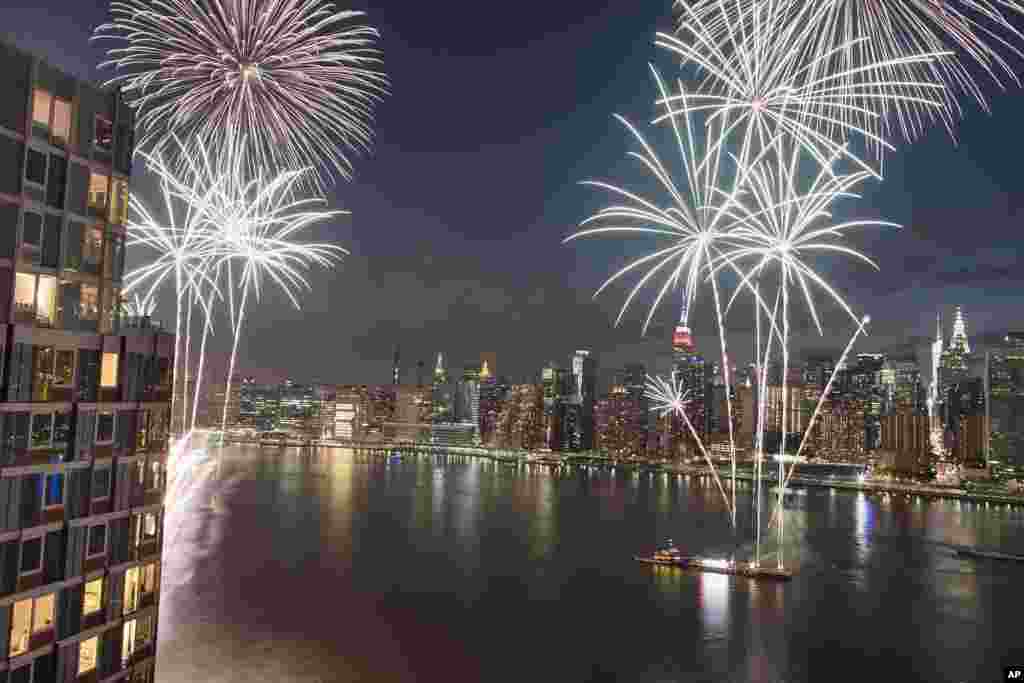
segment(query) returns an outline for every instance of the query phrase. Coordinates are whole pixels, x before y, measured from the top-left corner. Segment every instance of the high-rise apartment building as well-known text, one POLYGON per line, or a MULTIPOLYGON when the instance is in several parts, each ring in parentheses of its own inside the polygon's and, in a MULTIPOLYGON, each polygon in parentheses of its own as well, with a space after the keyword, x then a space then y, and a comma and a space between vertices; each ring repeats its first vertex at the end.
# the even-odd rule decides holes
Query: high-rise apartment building
POLYGON ((0 220, 5 227, 0 238, 0 360, 0 659, 0 679, 10 682, 153 681, 154 669, 174 338, 137 319, 122 325, 120 306, 133 128, 132 114, 117 93, 80 81, 13 47, 0 45, 0 220))

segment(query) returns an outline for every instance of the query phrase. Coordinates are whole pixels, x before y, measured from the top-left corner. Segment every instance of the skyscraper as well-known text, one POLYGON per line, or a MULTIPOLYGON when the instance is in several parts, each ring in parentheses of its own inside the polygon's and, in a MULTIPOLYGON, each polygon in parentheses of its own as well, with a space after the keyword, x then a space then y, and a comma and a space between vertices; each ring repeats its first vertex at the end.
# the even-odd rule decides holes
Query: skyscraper
POLYGON ((118 92, 78 80, 13 47, 0 44, 0 217, 5 225, 0 273, 0 316, 5 327, 0 353, 3 370, 0 505, 0 556, 2 679, 9 682, 115 680, 153 682, 168 448, 173 337, 141 320, 123 321, 120 314, 134 117, 118 92))
MULTIPOLYGON (((686 408, 687 415, 695 431, 702 437, 708 432, 706 419, 707 413, 705 404, 707 377, 704 357, 696 351, 690 329, 686 323, 686 309, 684 305, 680 321, 675 329, 672 340, 672 372, 682 383, 688 393, 688 402, 686 408)), ((687 439, 692 439, 686 429, 687 439)))
POLYGON ((568 451, 590 450, 594 448, 594 408, 596 399, 597 379, 597 366, 596 361, 587 350, 578 350, 572 355, 570 380, 562 401, 563 420, 562 431, 562 449, 568 451))

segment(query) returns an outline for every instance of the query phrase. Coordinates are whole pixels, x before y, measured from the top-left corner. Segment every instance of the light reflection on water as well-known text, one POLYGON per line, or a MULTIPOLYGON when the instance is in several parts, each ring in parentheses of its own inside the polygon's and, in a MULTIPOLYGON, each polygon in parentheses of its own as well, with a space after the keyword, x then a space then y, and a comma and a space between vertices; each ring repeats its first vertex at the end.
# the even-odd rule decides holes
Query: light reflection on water
MULTIPOLYGON (((346 680, 380 680, 379 671, 391 671, 390 680, 526 680, 536 676, 536 661, 550 662, 544 680, 591 680, 595 666, 623 681, 701 680, 816 681, 853 650, 878 654, 855 662, 850 672, 885 680, 973 680, 986 662, 999 661, 1016 641, 1024 568, 964 560, 948 545, 962 543, 1024 554, 1024 513, 937 501, 917 503, 814 488, 786 499, 786 563, 799 571, 791 583, 755 582, 725 575, 640 566, 631 559, 670 536, 688 552, 717 556, 731 547, 724 503, 713 480, 626 472, 554 472, 544 467, 513 468, 486 461, 450 458, 411 458, 399 463, 331 448, 311 454, 253 449, 228 459, 224 483, 185 505, 184 548, 165 558, 167 594, 161 607, 160 681, 238 680, 239 661, 224 653, 248 651, 253 671, 275 671, 276 680, 339 680, 337 671, 358 671, 346 680), (254 649, 245 645, 260 634, 286 642, 319 643, 319 650, 294 656, 279 648, 254 649), (509 642, 532 654, 509 658, 509 642), (311 604, 337 605, 313 613, 311 604)), ((742 554, 751 552, 751 487, 738 488, 742 554)))

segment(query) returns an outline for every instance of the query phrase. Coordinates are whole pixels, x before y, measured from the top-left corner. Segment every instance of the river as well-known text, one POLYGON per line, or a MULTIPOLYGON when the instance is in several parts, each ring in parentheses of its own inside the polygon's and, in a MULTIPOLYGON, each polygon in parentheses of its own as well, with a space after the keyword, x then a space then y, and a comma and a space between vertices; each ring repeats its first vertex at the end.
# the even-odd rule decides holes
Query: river
MULTIPOLYGON (((888 499, 826 489, 798 490, 786 500, 784 558, 797 577, 786 585, 643 566, 631 558, 669 537, 693 554, 724 557, 733 545, 723 501, 712 481, 668 475, 577 471, 559 476, 542 467, 519 468, 471 458, 422 457, 397 463, 343 449, 285 450, 236 445, 185 469, 166 518, 157 670, 159 682, 508 681, 612 682, 715 681, 1000 681, 1003 665, 1024 663, 1024 565, 960 559, 952 546, 969 545, 1024 555, 1024 510, 947 501, 888 499)), ((750 552, 751 488, 737 490, 745 553, 750 552)))

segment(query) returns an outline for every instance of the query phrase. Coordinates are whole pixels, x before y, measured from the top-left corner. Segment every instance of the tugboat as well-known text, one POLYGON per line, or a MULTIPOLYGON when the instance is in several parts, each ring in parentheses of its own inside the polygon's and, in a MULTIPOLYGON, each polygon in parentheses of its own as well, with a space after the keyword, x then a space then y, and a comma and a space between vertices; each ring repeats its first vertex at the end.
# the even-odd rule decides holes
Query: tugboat
POLYGON ((657 549, 653 555, 648 557, 636 556, 635 560, 642 563, 663 566, 669 566, 725 574, 741 576, 754 579, 789 580, 793 577, 792 572, 784 569, 777 569, 759 566, 752 563, 739 563, 731 559, 711 559, 692 556, 684 556, 669 538, 663 547, 657 549))

